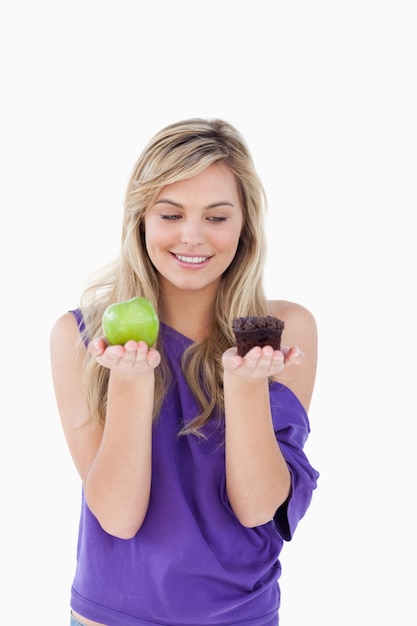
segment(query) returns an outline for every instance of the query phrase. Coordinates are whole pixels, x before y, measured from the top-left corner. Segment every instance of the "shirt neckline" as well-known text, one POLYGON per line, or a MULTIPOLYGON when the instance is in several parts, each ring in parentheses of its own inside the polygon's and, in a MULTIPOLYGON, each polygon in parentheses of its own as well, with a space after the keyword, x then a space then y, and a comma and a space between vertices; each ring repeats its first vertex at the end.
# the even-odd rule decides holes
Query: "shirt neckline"
POLYGON ((196 342, 174 328, 161 321, 160 320, 160 325, 161 329, 163 329, 165 333, 167 333, 175 335, 185 340, 190 344, 194 344, 196 342))

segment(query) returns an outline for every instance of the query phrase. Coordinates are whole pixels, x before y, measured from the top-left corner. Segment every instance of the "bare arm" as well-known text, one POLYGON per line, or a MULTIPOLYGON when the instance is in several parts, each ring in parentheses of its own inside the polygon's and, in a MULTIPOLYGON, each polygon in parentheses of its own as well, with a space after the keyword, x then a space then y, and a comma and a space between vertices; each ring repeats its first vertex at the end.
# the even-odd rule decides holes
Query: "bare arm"
MULTIPOLYGON (((223 355, 226 428, 226 483, 229 500, 236 515, 244 526, 253 527, 270 521, 279 507, 288 497, 290 490, 290 473, 275 436, 270 408, 268 382, 269 375, 291 388, 307 409, 311 399, 314 384, 317 349, 316 329, 314 320, 307 310, 291 303, 279 303, 281 307, 275 307, 271 313, 283 319, 288 330, 284 340, 299 338, 303 346, 303 350, 296 347, 290 348, 283 344, 281 351, 274 351, 270 348, 254 348, 242 359, 233 347, 223 355), (300 327, 299 336, 295 328, 300 327), (308 351, 307 357, 304 348, 308 351)), ((298 346, 298 342, 290 345, 298 346)))
POLYGON ((290 388, 295 394, 308 412, 311 402, 317 370, 318 347, 317 328, 315 319, 310 311, 299 304, 287 301, 273 301, 269 303, 270 309, 270 314, 284 320, 285 326, 282 337, 282 345, 287 346, 298 346, 304 354, 303 361, 295 367, 285 368, 274 379, 290 388))
POLYGON ((111 534, 126 539, 131 538, 140 527, 146 514, 149 499, 151 475, 151 445, 154 369, 159 363, 159 353, 148 349, 145 343, 128 342, 125 346, 107 346, 101 339, 88 349, 103 366, 110 368, 107 411, 105 427, 91 424, 82 390, 82 366, 86 349, 78 347, 79 331, 71 313, 63 315, 55 324, 51 334, 51 359, 53 379, 57 403, 66 439, 73 459, 82 480, 88 505, 104 529, 111 534))

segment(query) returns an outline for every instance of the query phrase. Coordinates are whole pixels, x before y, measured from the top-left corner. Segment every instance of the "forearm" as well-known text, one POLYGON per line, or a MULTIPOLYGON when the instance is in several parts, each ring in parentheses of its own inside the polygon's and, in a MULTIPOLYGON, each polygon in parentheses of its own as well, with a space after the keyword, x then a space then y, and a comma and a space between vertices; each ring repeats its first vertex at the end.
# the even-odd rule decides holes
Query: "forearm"
POLYGON ((224 380, 226 427, 226 483, 229 500, 236 515, 244 526, 253 527, 270 521, 276 511, 288 496, 290 488, 290 473, 275 437, 270 408, 267 379, 247 380, 226 372, 224 380))
POLYGON ((136 376, 117 375, 112 372, 109 381, 106 420, 102 440, 85 482, 85 494, 89 506, 107 532, 122 538, 131 538, 140 527, 146 514, 150 495, 151 473, 152 418, 154 390, 154 372, 150 371, 136 376))

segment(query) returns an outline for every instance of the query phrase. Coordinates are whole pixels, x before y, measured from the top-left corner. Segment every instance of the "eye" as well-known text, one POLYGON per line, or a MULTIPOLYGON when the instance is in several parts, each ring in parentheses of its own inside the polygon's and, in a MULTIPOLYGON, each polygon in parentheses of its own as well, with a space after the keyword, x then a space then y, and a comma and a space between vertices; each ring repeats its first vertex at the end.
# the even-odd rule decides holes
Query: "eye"
POLYGON ((161 214, 160 216, 162 220, 174 221, 180 219, 181 219, 181 217, 180 215, 172 214, 161 214))
POLYGON ((217 222, 223 222, 227 221, 227 218, 225 217, 213 216, 208 218, 207 217, 208 221, 217 222))

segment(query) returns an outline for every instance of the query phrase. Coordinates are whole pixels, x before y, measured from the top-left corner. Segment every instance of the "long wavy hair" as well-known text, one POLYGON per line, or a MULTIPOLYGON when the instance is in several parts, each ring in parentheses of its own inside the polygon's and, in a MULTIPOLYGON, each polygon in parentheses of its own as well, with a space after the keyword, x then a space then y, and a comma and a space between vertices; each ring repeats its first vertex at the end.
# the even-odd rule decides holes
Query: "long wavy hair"
MULTIPOLYGON (((101 317, 109 304, 140 296, 148 298, 158 312, 159 290, 158 273, 149 258, 144 241, 144 219, 148 209, 154 202, 163 187, 197 175, 214 163, 221 162, 229 168, 236 180, 243 211, 243 225, 235 257, 222 276, 214 305, 214 323, 208 338, 192 345, 184 354, 182 365, 190 387, 200 407, 200 412, 180 433, 201 435, 203 425, 209 420, 224 415, 224 406, 221 357, 224 351, 235 344, 232 329, 232 318, 249 315, 266 315, 267 305, 263 285, 263 271, 266 249, 266 240, 264 230, 264 215, 266 208, 266 198, 263 186, 256 172, 251 155, 241 135, 230 123, 220 119, 205 119, 193 118, 169 125, 156 134, 143 151, 133 168, 126 190, 120 254, 117 259, 97 273, 82 294, 80 304, 86 323, 86 334, 90 340, 103 335, 101 317)), ((101 366, 87 352, 84 373, 85 392, 91 419, 101 423, 105 422, 109 370, 101 366)), ((171 380, 163 359, 155 371, 154 420, 158 417, 160 406, 171 380)), ((163 354, 163 347, 157 339, 156 347, 163 354)))

